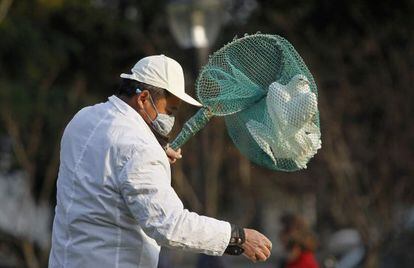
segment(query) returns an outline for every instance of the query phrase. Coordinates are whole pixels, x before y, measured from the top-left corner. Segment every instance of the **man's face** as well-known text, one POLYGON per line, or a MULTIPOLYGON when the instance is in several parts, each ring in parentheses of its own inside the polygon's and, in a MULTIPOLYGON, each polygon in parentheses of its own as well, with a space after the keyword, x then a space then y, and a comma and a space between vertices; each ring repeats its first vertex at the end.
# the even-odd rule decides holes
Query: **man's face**
POLYGON ((147 123, 149 124, 151 123, 150 118, 153 122, 157 116, 157 111, 162 114, 166 114, 175 116, 178 112, 179 107, 181 103, 180 99, 173 95, 166 97, 158 97, 156 98, 151 96, 155 106, 156 111, 151 101, 149 91, 145 90, 138 96, 138 102, 139 112, 147 123), (145 115, 145 111, 149 115, 147 116, 145 115))

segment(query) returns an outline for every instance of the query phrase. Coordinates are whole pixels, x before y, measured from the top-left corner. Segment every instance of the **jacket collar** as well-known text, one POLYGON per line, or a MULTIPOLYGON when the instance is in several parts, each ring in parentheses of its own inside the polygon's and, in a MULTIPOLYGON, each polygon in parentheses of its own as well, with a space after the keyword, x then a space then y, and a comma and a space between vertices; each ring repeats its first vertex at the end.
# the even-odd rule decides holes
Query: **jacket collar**
POLYGON ((113 104, 120 112, 128 117, 135 118, 140 117, 142 120, 142 118, 137 111, 136 111, 129 105, 121 99, 114 95, 113 95, 108 98, 109 102, 113 104))

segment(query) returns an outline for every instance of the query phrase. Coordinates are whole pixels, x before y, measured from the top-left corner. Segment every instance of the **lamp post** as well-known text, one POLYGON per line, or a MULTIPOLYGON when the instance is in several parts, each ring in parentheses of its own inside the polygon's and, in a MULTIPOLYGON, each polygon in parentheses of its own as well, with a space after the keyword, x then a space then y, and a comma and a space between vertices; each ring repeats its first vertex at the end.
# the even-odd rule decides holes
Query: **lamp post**
MULTIPOLYGON (((184 49, 192 50, 196 59, 193 65, 193 74, 195 79, 200 68, 207 60, 209 49, 216 39, 223 22, 224 12, 223 0, 171 0, 167 7, 168 19, 170 30, 174 38, 180 47, 184 49)), ((215 216, 217 210, 218 172, 218 163, 211 167, 212 163, 217 163, 217 161, 211 161, 215 154, 214 149, 209 147, 210 143, 208 130, 204 129, 198 138, 200 143, 199 159, 200 181, 204 183, 205 195, 205 212, 211 216, 215 216)))

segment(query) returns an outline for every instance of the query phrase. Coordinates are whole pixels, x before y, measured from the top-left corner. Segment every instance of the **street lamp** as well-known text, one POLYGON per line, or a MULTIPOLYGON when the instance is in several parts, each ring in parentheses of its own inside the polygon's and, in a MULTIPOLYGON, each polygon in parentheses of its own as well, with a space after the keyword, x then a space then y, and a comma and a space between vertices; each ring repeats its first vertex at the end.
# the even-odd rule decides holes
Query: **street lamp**
POLYGON ((211 46, 215 42, 222 24, 224 12, 223 1, 217 0, 171 0, 167 7, 168 17, 170 29, 177 43, 184 49, 191 48, 203 48, 211 46))
POLYGON ((208 57, 209 49, 215 42, 219 33, 223 20, 225 11, 224 6, 225 1, 221 0, 170 0, 167 9, 169 26, 174 38, 180 47, 184 49, 194 49, 194 53, 196 54, 197 63, 194 67, 195 74, 197 73, 199 68, 204 64, 208 57))
MULTIPOLYGON (((226 0, 171 0, 167 7, 169 27, 171 32, 179 46, 184 49, 191 49, 195 53, 196 61, 193 67, 193 74, 195 78, 198 72, 201 67, 207 60, 209 49, 215 41, 217 37, 223 21, 225 9, 223 4, 226 0)), ((208 129, 204 129, 199 138, 199 163, 198 167, 200 180, 198 181, 206 184, 200 188, 205 189, 205 212, 213 217, 216 213, 218 196, 218 180, 216 172, 217 168, 213 168, 213 158, 215 154, 211 152, 215 150, 210 147, 209 134, 208 129), (212 167, 206 169, 206 163, 211 163, 212 167)), ((215 131, 222 130, 216 128, 215 131)))

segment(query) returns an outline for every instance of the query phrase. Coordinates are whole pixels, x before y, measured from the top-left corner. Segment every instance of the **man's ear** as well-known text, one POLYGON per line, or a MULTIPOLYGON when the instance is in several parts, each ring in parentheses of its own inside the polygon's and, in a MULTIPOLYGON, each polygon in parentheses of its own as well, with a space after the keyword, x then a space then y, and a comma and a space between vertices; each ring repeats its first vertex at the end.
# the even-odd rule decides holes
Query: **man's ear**
POLYGON ((138 98, 137 102, 140 109, 144 109, 144 104, 147 100, 149 96, 149 94, 148 90, 144 90, 141 94, 139 94, 137 98, 138 98))

